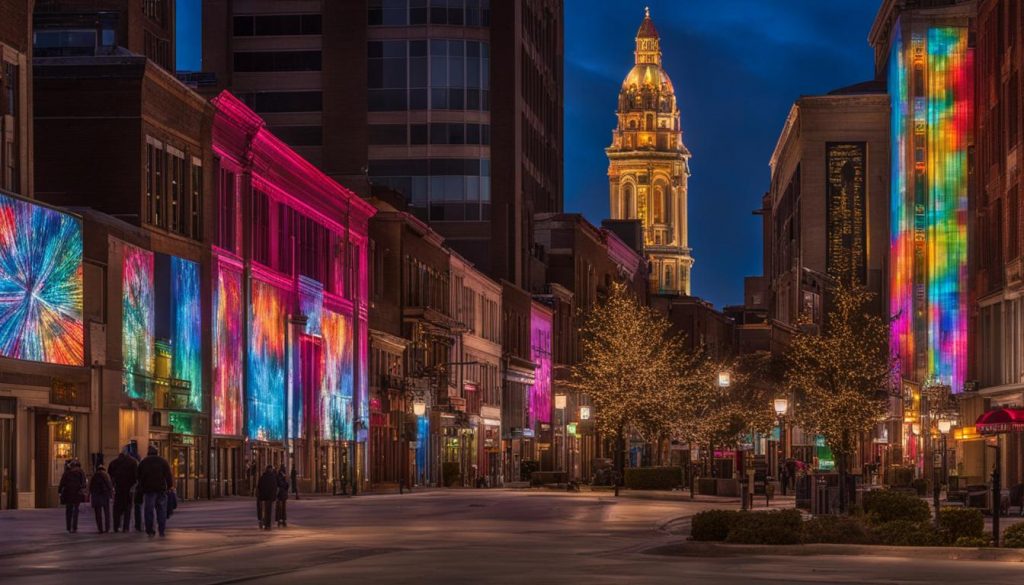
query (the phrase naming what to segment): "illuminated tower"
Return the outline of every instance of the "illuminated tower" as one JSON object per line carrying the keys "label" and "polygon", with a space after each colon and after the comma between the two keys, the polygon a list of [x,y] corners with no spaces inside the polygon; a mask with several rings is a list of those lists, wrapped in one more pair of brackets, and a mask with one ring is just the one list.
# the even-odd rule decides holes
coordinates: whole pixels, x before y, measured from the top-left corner
{"label": "illuminated tower", "polygon": [[887,77],[892,107],[891,133],[892,147],[890,226],[890,309],[895,318],[892,335],[893,349],[899,354],[903,378],[920,384],[930,379],[959,393],[965,381],[968,355],[968,283],[967,230],[970,150],[973,144],[974,112],[974,51],[969,28],[977,7],[970,1],[925,1],[910,8],[895,0],[887,0],[882,6],[871,35],[879,75]]}
{"label": "illuminated tower", "polygon": [[612,219],[640,219],[643,227],[645,248],[651,263],[652,291],[662,294],[691,294],[690,274],[693,263],[687,235],[687,188],[690,153],[683,144],[679,111],[672,82],[663,68],[659,36],[647,8],[636,38],[635,65],[625,78],[620,90],[617,115],[618,123],[614,131],[612,145],[605,149],[609,160],[610,209]]}

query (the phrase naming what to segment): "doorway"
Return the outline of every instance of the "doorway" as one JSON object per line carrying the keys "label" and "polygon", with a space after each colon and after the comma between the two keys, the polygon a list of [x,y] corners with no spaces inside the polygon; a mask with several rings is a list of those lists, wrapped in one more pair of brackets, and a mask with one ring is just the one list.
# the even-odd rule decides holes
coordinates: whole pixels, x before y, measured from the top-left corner
{"label": "doorway", "polygon": [[15,424],[14,415],[1,412],[4,406],[0,403],[0,510],[13,509],[17,507],[16,501],[15,454],[14,440],[15,436],[14,430]]}

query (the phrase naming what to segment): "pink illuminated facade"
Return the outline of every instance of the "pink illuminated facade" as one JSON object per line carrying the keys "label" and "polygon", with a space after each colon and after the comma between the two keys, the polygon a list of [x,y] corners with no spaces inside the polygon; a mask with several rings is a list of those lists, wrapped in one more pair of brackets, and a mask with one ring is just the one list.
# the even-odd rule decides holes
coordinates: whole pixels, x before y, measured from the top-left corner
{"label": "pink illuminated facade", "polygon": [[224,92],[213,100],[216,109],[213,138],[217,177],[217,198],[212,252],[213,280],[213,424],[215,465],[212,471],[217,494],[240,494],[252,479],[241,470],[284,464],[297,470],[300,491],[330,491],[336,482],[362,490],[366,478],[368,414],[368,392],[366,378],[368,317],[367,290],[368,221],[376,210],[314,167],[266,129],[264,121],[230,93]]}

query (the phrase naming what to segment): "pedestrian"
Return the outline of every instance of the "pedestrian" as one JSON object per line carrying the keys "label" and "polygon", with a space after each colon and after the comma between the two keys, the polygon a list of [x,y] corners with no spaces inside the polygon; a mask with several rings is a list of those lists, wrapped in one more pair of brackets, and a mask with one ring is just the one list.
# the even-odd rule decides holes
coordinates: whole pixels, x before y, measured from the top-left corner
{"label": "pedestrian", "polygon": [[70,533],[77,533],[79,513],[79,505],[84,501],[87,490],[87,483],[85,474],[81,467],[80,462],[75,458],[66,463],[66,470],[63,474],[58,487],[58,492],[61,501],[65,506],[66,529]]}
{"label": "pedestrian", "polygon": [[95,472],[89,481],[90,502],[94,511],[98,532],[102,534],[110,531],[111,523],[111,500],[114,494],[114,487],[111,478],[103,465],[98,465]]}
{"label": "pedestrian", "polygon": [[785,464],[782,466],[780,476],[781,492],[784,497],[787,493],[787,489],[789,485],[789,473],[787,468]]}
{"label": "pedestrian", "polygon": [[161,537],[165,535],[166,524],[167,496],[168,491],[173,489],[173,479],[168,461],[160,456],[156,447],[151,445],[148,449],[147,456],[138,466],[136,489],[141,491],[143,498],[145,527],[147,535],[152,536],[156,534],[153,524],[155,513],[157,528]]}
{"label": "pedestrian", "polygon": [[257,505],[258,517],[260,528],[269,530],[271,521],[272,509],[274,503],[277,499],[278,489],[278,478],[277,473],[272,465],[267,465],[257,484]]}
{"label": "pedestrian", "polygon": [[291,469],[291,473],[290,477],[291,485],[296,500],[299,500],[299,496],[297,478],[297,469],[293,461],[293,465]]}
{"label": "pedestrian", "polygon": [[283,463],[278,470],[277,481],[278,489],[276,501],[275,518],[277,526],[283,527],[287,527],[286,510],[286,504],[289,494],[289,484],[286,466]]}
{"label": "pedestrian", "polygon": [[129,532],[133,502],[133,489],[136,484],[138,462],[130,454],[130,447],[126,446],[118,456],[111,463],[108,469],[108,473],[112,481],[114,488],[113,517],[113,532]]}

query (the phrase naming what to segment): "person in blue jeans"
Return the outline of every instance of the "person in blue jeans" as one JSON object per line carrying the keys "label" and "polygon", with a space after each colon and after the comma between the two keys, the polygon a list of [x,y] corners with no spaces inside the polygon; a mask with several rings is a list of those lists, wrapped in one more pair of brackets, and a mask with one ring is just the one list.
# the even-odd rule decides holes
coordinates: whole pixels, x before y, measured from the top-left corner
{"label": "person in blue jeans", "polygon": [[166,459],[160,456],[155,446],[149,446],[146,457],[138,466],[138,480],[136,489],[141,490],[143,497],[143,507],[146,532],[150,537],[155,535],[153,523],[155,513],[157,528],[161,537],[165,536],[167,505],[167,492],[173,489],[173,478],[169,464]]}

